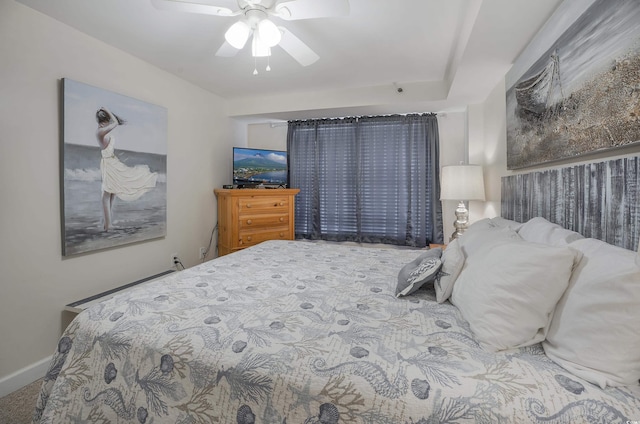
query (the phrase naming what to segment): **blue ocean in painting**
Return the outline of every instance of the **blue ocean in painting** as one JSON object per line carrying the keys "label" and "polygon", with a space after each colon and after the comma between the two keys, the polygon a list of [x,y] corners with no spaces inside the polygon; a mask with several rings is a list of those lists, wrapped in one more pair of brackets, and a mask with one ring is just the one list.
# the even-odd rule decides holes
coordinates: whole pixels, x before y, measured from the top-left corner
{"label": "blue ocean in painting", "polygon": [[113,207],[113,228],[108,232],[103,232],[103,219],[100,163],[101,155],[99,147],[79,145],[64,143],[63,179],[64,227],[64,244],[65,256],[113,246],[120,238],[128,243],[165,236],[166,232],[166,155],[134,152],[116,149],[116,154],[121,162],[129,166],[140,165],[148,165],[151,171],[158,173],[158,177],[156,187],[143,195],[140,199],[130,202],[126,202],[116,198]]}

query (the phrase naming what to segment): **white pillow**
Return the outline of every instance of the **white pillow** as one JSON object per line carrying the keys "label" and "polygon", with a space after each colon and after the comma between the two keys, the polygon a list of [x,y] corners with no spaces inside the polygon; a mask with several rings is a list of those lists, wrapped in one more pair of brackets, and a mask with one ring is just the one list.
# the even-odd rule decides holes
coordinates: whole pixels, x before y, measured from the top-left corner
{"label": "white pillow", "polygon": [[518,231],[519,235],[526,241],[558,246],[559,245],[566,245],[574,241],[585,238],[582,235],[574,231],[568,230],[557,224],[552,223],[541,217],[535,217],[524,223]]}
{"label": "white pillow", "polygon": [[468,256],[464,266],[453,288],[451,302],[458,307],[476,337],[487,349],[496,351],[531,345],[542,341],[552,316],[556,304],[566,289],[578,252],[568,247],[554,247],[512,239],[494,239],[487,242],[484,249],[475,253],[473,258]]}
{"label": "white pillow", "polygon": [[509,227],[517,231],[523,226],[523,223],[512,220],[507,219],[498,216],[498,217],[491,218],[490,222],[493,226],[498,227]]}
{"label": "white pillow", "polygon": [[635,262],[636,252],[613,246],[595,239],[581,239],[569,245],[583,253],[583,258],[575,269],[566,292],[559,301],[543,347],[549,357],[572,373],[602,387],[610,386],[637,385],[640,378],[640,269]]}
{"label": "white pillow", "polygon": [[521,238],[516,231],[508,227],[491,227],[477,227],[472,231],[466,231],[463,235],[458,238],[462,251],[464,254],[467,261],[478,252],[484,251],[489,243],[500,240],[521,240]]}
{"label": "white pillow", "polygon": [[448,244],[441,257],[442,265],[441,269],[435,284],[436,299],[438,303],[444,303],[451,295],[454,284],[461,271],[465,261],[465,258],[460,246],[458,239],[455,239]]}
{"label": "white pillow", "polygon": [[478,230],[483,230],[485,229],[494,227],[494,224],[492,223],[490,218],[483,218],[469,225],[464,234]]}

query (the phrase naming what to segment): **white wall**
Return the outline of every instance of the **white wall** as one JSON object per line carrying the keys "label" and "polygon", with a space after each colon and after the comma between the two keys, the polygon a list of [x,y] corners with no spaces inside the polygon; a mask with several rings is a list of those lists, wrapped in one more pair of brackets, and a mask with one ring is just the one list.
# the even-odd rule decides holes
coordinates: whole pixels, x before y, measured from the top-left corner
{"label": "white wall", "polygon": [[248,147],[255,148],[277,150],[287,150],[287,137],[288,127],[286,122],[271,123],[251,124],[247,127],[248,140]]}
{"label": "white wall", "polygon": [[[15,372],[53,354],[63,326],[62,309],[66,303],[163,271],[170,268],[170,254],[177,251],[186,267],[198,263],[198,248],[207,244],[211,230],[216,221],[214,189],[231,179],[231,147],[239,130],[223,113],[223,101],[216,96],[11,0],[0,0],[0,179],[0,270],[0,394],[14,388]],[[60,133],[60,80],[63,76],[165,107],[168,111],[167,234],[165,238],[69,258],[61,257],[61,235],[59,167]]]}
{"label": "white wall", "polygon": [[507,174],[506,165],[506,106],[504,80],[494,89],[483,104],[470,109],[475,118],[483,125],[474,127],[477,136],[472,148],[475,162],[484,166],[485,184],[485,195],[486,201],[478,206],[484,209],[482,213],[483,217],[494,217],[500,215],[501,192],[501,177]]}
{"label": "white wall", "polygon": [[[462,112],[448,113],[438,115],[438,120],[440,147],[440,167],[459,164],[460,162],[467,163],[468,157],[467,140],[468,136],[467,129],[467,111]],[[449,200],[442,200],[443,227],[444,242],[448,243],[451,236],[455,229],[453,225],[455,218],[455,210],[459,201]],[[473,222],[475,215],[471,215],[474,209],[469,204],[470,210],[470,221]]]}

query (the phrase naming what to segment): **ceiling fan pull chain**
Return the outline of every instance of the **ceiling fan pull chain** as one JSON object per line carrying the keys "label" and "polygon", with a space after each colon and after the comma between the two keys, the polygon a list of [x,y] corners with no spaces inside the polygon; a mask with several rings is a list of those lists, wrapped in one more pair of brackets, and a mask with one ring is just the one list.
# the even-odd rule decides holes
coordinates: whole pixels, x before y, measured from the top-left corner
{"label": "ceiling fan pull chain", "polygon": [[254,55],[254,68],[253,75],[258,75],[257,66],[257,59]]}
{"label": "ceiling fan pull chain", "polygon": [[267,65],[266,70],[267,72],[271,71],[270,62],[270,56],[267,56]]}

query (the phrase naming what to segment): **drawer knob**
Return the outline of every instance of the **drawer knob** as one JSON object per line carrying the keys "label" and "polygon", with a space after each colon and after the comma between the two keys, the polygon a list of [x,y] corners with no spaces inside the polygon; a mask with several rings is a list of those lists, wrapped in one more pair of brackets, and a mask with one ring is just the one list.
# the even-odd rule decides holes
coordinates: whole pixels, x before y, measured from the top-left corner
{"label": "drawer knob", "polygon": [[279,204],[280,206],[284,206],[284,202],[282,200]]}
{"label": "drawer knob", "polygon": [[284,233],[282,232],[280,232],[279,235],[281,238],[284,237]]}
{"label": "drawer knob", "polygon": [[251,225],[252,224],[252,220],[250,219],[247,220],[247,225]]}
{"label": "drawer knob", "polygon": [[251,204],[249,202],[246,206],[247,208],[251,208]]}
{"label": "drawer knob", "polygon": [[251,241],[252,239],[252,237],[251,236],[247,236],[247,241]]}
{"label": "drawer knob", "polygon": [[280,217],[279,220],[280,222],[284,222],[284,217]]}

